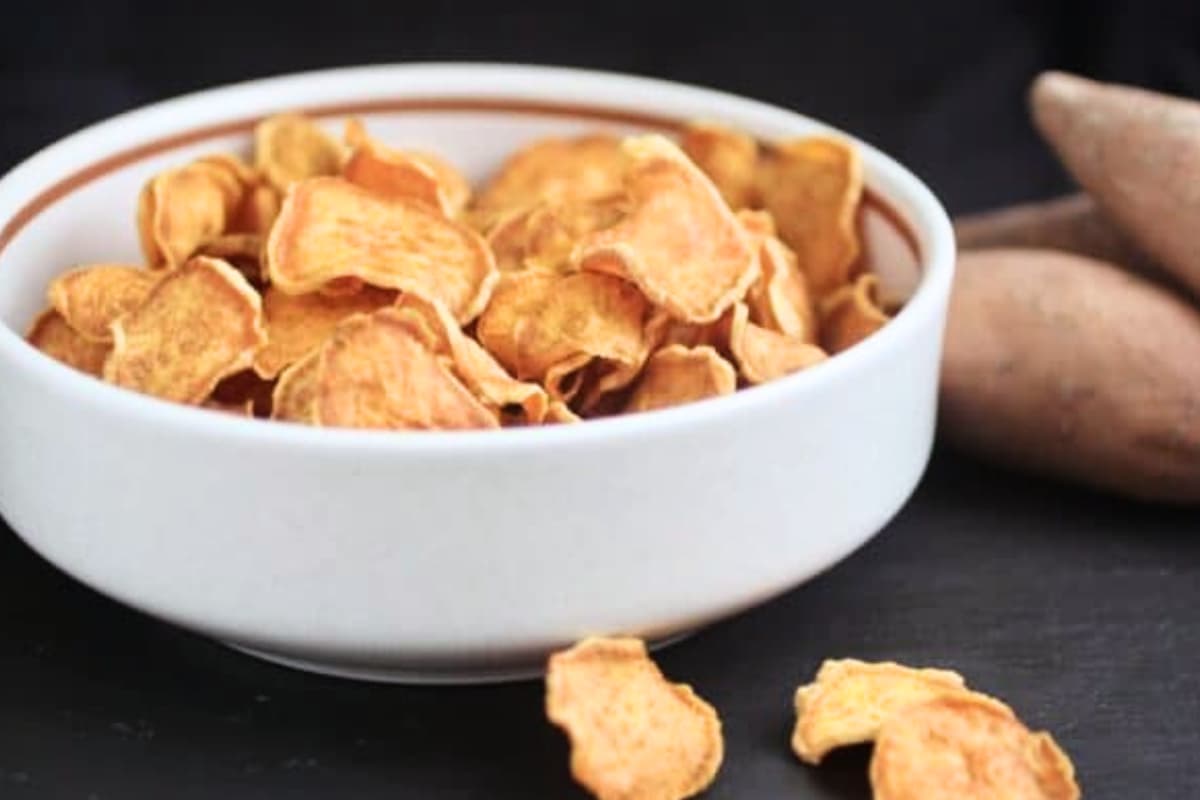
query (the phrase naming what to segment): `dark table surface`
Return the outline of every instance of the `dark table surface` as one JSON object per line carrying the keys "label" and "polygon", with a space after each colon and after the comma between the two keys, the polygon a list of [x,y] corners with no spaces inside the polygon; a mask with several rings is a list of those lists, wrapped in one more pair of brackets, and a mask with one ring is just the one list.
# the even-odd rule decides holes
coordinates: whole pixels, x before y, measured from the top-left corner
{"label": "dark table surface", "polygon": [[[42,1],[31,25],[8,15],[0,37],[0,170],[79,125],[176,93],[236,79],[337,64],[428,59],[511,60],[617,69],[712,85],[806,111],[857,132],[911,164],[956,212],[1053,194],[1067,183],[1026,122],[1022,93],[1036,70],[1058,66],[1200,96],[1200,4],[1190,0],[1131,3],[1101,0],[792,3],[731,14],[686,13],[655,2],[592,4],[584,16],[551,2],[398,4],[376,0],[345,4],[206,3],[193,14],[178,3]],[[820,770],[799,765],[788,751],[792,692],[826,657],[850,656],[954,667],[978,687],[1007,699],[1031,725],[1051,729],[1075,759],[1088,798],[1196,798],[1200,793],[1200,545],[1196,513],[1143,506],[1006,473],[940,449],[912,502],[877,539],[831,572],[766,605],[660,653],[667,674],[690,682],[721,710],[728,753],[712,798],[866,798],[865,751],[836,754]],[[305,675],[264,664],[120,607],[57,573],[0,524],[0,799],[76,800],[581,797],[568,778],[566,742],[543,718],[541,684],[435,689],[365,685]]]}

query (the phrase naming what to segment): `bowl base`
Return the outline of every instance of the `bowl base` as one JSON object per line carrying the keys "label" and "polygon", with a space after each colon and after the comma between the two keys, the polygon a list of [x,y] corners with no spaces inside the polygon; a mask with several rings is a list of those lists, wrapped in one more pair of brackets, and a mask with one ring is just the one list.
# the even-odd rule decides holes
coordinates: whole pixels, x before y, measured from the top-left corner
{"label": "bowl base", "polygon": [[[277,665],[300,671],[356,681],[410,685],[462,685],[495,684],[541,679],[544,673],[544,658],[527,664],[516,664],[499,667],[486,665],[434,668],[408,668],[403,665],[371,667],[333,661],[318,661],[265,650],[229,641],[220,641],[226,646],[243,654]],[[651,652],[676,643],[692,636],[697,629],[691,629],[647,642]]]}

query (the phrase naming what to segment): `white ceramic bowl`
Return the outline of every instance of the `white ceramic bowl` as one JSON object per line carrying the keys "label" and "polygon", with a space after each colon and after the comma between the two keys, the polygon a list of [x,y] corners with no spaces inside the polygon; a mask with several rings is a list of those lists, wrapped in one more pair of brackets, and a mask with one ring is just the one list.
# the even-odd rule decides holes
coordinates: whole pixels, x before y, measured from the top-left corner
{"label": "white ceramic bowl", "polygon": [[670,128],[691,117],[716,118],[770,140],[823,130],[826,126],[789,111],[720,93],[647,79],[558,69],[486,65],[409,65],[337,70],[258,81],[184,97],[122,115],[69,137],[32,157],[0,181],[0,493],[0,513],[34,549],[77,579],[137,609],[283,663],[356,677],[421,681],[485,680],[537,668],[548,651],[592,632],[630,632],[658,640],[685,632],[784,592],[846,556],[880,529],[908,498],[926,465],[933,434],[938,362],[955,245],[944,210],[921,182],[890,158],[862,144],[871,199],[861,217],[871,260],[893,292],[913,294],[902,312],[878,334],[817,368],[729,397],[664,411],[567,426],[485,432],[398,434],[314,429],[240,419],[165,403],[102,384],[46,358],[21,340],[52,276],[75,263],[138,258],[133,219],[136,190],[155,171],[211,149],[245,149],[254,119],[281,109],[305,109],[335,128],[347,114],[361,115],[383,140],[437,150],[480,178],[518,144],[536,136],[596,129]]}

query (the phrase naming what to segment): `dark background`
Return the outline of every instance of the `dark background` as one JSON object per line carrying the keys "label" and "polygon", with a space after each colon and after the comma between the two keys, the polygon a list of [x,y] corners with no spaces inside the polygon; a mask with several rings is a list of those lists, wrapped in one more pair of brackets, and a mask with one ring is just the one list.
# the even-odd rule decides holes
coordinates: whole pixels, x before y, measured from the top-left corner
{"label": "dark background", "polygon": [[[877,2],[674,4],[362,3],[204,4],[202,12],[180,13],[173,2],[117,2],[11,4],[0,30],[0,169],[82,125],[170,95],[246,78],[333,65],[414,60],[500,60],[613,69],[709,85],[798,109],[856,132],[913,166],[956,212],[1051,195],[1068,185],[1025,122],[1024,89],[1039,69],[1059,68],[1200,96],[1200,2]],[[1006,697],[1032,725],[1050,728],[1075,758],[1089,797],[1188,798],[1200,797],[1199,546],[1194,512],[1151,508],[1003,473],[940,448],[916,498],[880,538],[833,572],[774,602],[662,653],[663,667],[714,701],[725,718],[728,754],[714,797],[866,797],[865,752],[848,752],[817,771],[798,765],[787,751],[791,690],[827,656],[853,655],[956,667],[981,688]],[[176,798],[573,797],[562,738],[542,720],[540,685],[440,690],[377,687],[309,677],[263,665],[136,615],[72,583],[39,560],[0,525],[0,798]]]}

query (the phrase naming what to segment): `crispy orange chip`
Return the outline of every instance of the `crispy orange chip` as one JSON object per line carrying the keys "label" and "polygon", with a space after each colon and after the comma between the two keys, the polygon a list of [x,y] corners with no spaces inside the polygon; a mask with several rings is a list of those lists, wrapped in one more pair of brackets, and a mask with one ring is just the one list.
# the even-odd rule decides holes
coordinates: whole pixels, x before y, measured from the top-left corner
{"label": "crispy orange chip", "polygon": [[749,307],[750,321],[765,328],[812,343],[817,343],[817,315],[804,274],[800,271],[795,253],[773,234],[774,222],[769,216],[757,211],[743,211],[737,216],[756,243],[761,270],[760,276],[748,291],[745,300]]}
{"label": "crispy orange chip", "polygon": [[153,177],[144,186],[138,200],[137,225],[141,246],[148,265],[153,268],[178,266],[195,253],[199,246],[223,233],[228,222],[241,202],[243,187],[234,171],[222,163],[200,160],[180,168],[167,170]]}
{"label": "crispy orange chip", "polygon": [[546,381],[561,401],[568,392],[559,391],[561,382],[566,376],[582,368],[594,357],[627,364],[640,364],[645,358],[643,320],[646,310],[645,300],[633,285],[617,278],[593,273],[558,274],[528,271],[505,274],[476,326],[477,339],[518,380]]}
{"label": "crispy orange chip", "polygon": [[773,215],[779,227],[780,236],[798,255],[800,265],[815,296],[821,297],[848,281],[860,250],[860,244],[855,225],[856,215],[863,189],[863,169],[857,149],[848,142],[826,137],[812,137],[779,143],[761,163],[758,185],[765,206]]}
{"label": "crispy orange chip", "polygon": [[413,295],[403,295],[396,303],[397,307],[412,310],[420,314],[438,339],[435,351],[451,358],[455,374],[476,397],[499,415],[504,412],[506,416],[524,424],[536,424],[541,422],[547,414],[549,400],[541,385],[515,380],[486,349],[465,334],[446,308],[435,301],[428,301]]}
{"label": "crispy orange chip", "polygon": [[498,268],[505,272],[527,268],[554,271],[569,271],[576,244],[586,235],[615,224],[628,208],[623,194],[556,204],[541,204],[519,210],[500,219],[488,233],[488,241],[496,257]]}
{"label": "crispy orange chip", "polygon": [[831,749],[872,741],[885,721],[905,708],[945,694],[967,692],[962,676],[952,671],[936,669],[915,669],[891,662],[870,663],[852,659],[824,661],[813,683],[800,687],[795,694],[796,723],[792,739],[792,748],[801,760],[816,765]]}
{"label": "crispy orange chip", "polygon": [[159,281],[138,309],[118,319],[112,327],[115,345],[103,371],[105,379],[117,385],[166,399],[184,403],[200,403],[206,399],[221,379],[249,366],[265,339],[260,298],[238,272],[221,260],[197,256]]}
{"label": "crispy orange chip", "polygon": [[318,423],[326,426],[379,429],[457,429],[498,427],[497,416],[478,401],[453,373],[444,358],[436,354],[437,340],[420,314],[408,309],[386,308],[367,315],[357,315],[344,320],[321,348],[317,367],[314,414]]}
{"label": "crispy orange chip", "polygon": [[671,345],[657,352],[647,361],[641,378],[625,410],[635,412],[676,406],[716,396],[731,394],[736,390],[736,373],[733,367],[710,346],[688,348],[681,345]]}
{"label": "crispy orange chip", "polygon": [[744,294],[757,277],[760,268],[751,242],[708,178],[673,144],[659,134],[626,138],[622,148],[628,159],[626,186],[634,210],[618,224],[586,237],[580,245],[579,261],[583,269],[619,275],[635,282],[652,302],[663,307],[685,322],[711,322]]}
{"label": "crispy orange chip", "polygon": [[272,286],[263,293],[263,310],[268,341],[254,358],[254,370],[264,378],[270,379],[323,343],[341,321],[356,313],[367,313],[391,304],[395,298],[395,292],[367,287],[354,294],[332,297],[317,293],[290,296]]}
{"label": "crispy orange chip", "polygon": [[345,138],[353,150],[342,172],[343,177],[353,183],[389,199],[408,199],[423,203],[447,217],[454,217],[465,205],[469,198],[470,190],[468,182],[454,167],[443,160],[429,154],[408,152],[387,147],[369,137],[360,121],[354,118],[347,122]]}
{"label": "crispy orange chip", "polygon": [[681,148],[714,183],[730,207],[735,210],[751,206],[756,200],[756,172],[758,157],[758,144],[753,138],[743,133],[720,125],[704,122],[692,122],[685,127],[681,141]]}
{"label": "crispy orange chip", "polygon": [[892,716],[880,727],[870,767],[871,782],[876,800],[1078,800],[1080,793],[1071,762],[1048,733],[1031,733],[1007,708],[983,696],[961,693],[935,697]]}
{"label": "crispy orange chip", "polygon": [[256,183],[247,187],[239,204],[226,228],[227,233],[237,233],[256,234],[265,239],[280,210],[282,200],[279,191],[267,183]]}
{"label": "crispy orange chip", "polygon": [[340,144],[311,120],[299,114],[279,114],[263,120],[256,126],[254,134],[255,166],[276,189],[283,191],[296,182],[319,176],[337,175],[342,166],[343,152]]}
{"label": "crispy orange chip", "polygon": [[475,204],[477,210],[485,213],[510,211],[542,203],[556,204],[618,194],[622,189],[622,158],[618,138],[608,134],[591,134],[572,138],[547,138],[532,143],[509,157],[480,193]]}
{"label": "crispy orange chip", "polygon": [[568,424],[581,422],[582,418],[575,414],[565,403],[555,400],[551,400],[548,406],[547,412],[543,421],[547,424]]}
{"label": "crispy orange chip", "polygon": [[316,424],[315,401],[320,350],[314,350],[300,360],[292,364],[280,374],[272,395],[271,419],[282,421],[310,424]]}
{"label": "crispy orange chip", "polygon": [[116,264],[103,264],[78,268],[57,277],[50,285],[48,291],[49,302],[78,334],[88,340],[101,343],[112,342],[111,324],[120,316],[136,308],[143,302],[160,275],[138,267]]}
{"label": "crispy orange chip", "polygon": [[817,364],[827,359],[826,352],[798,337],[787,336],[748,322],[749,312],[745,303],[737,303],[722,322],[728,325],[728,348],[738,366],[740,374],[751,384],[765,383]]}
{"label": "crispy orange chip", "polygon": [[26,336],[27,340],[32,346],[58,361],[79,371],[98,377],[102,374],[103,368],[110,351],[108,344],[91,341],[83,337],[72,328],[58,311],[49,307],[37,317]]}
{"label": "crispy orange chip", "polygon": [[259,286],[264,280],[262,265],[263,236],[252,233],[227,233],[209,241],[198,248],[196,254],[221,259],[236,268],[252,285]]}
{"label": "crispy orange chip", "polygon": [[867,273],[860,276],[855,282],[842,287],[824,299],[821,304],[821,338],[823,346],[831,353],[837,353],[847,349],[881,328],[888,322],[889,316],[880,308],[878,279],[875,275]]}
{"label": "crispy orange chip", "polygon": [[689,685],[669,683],[648,655],[644,643],[634,638],[591,638],[550,657],[546,679],[546,712],[550,721],[565,731],[571,743],[571,772],[575,779],[601,800],[676,800],[697,794],[712,784],[723,758],[722,726],[714,708],[694,693]]}
{"label": "crispy orange chip", "polygon": [[271,232],[265,252],[270,282],[284,292],[296,295],[312,291],[337,278],[354,277],[381,288],[394,288],[444,303],[461,323],[470,320],[482,310],[499,275],[487,243],[472,230],[412,200],[389,201],[339,178],[315,178],[295,185],[285,200],[283,209]]}

